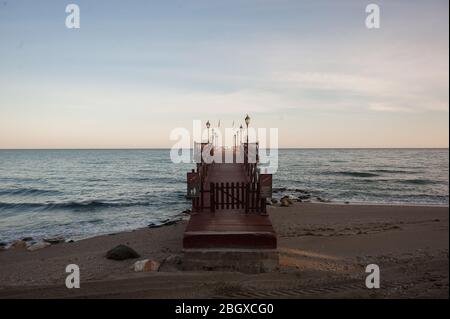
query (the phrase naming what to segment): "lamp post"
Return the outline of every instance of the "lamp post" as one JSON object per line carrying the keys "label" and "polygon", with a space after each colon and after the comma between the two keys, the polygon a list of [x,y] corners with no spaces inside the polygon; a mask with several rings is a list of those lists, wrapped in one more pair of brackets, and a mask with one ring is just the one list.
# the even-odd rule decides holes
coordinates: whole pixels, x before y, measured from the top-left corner
{"label": "lamp post", "polygon": [[239,130],[240,130],[240,142],[242,145],[242,133],[243,127],[241,123]]}
{"label": "lamp post", "polygon": [[209,128],[210,130],[210,124],[209,119],[206,124],[206,126],[208,130],[208,145],[210,141]]}
{"label": "lamp post", "polygon": [[245,120],[246,125],[247,129],[247,145],[248,147],[249,140],[248,131],[248,127],[250,122],[250,118],[247,113]]}

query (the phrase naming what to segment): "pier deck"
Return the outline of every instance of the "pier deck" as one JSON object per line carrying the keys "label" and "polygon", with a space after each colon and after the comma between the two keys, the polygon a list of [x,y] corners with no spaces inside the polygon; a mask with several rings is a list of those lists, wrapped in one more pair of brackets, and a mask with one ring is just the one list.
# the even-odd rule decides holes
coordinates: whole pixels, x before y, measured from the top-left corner
{"label": "pier deck", "polygon": [[189,269],[207,268],[216,269],[228,269],[253,272],[270,270],[278,266],[277,241],[276,233],[265,210],[265,198],[261,196],[261,192],[256,165],[247,163],[213,163],[209,164],[201,163],[197,168],[201,185],[200,195],[193,199],[193,206],[191,216],[185,231],[183,241],[183,249],[185,253],[185,267]]}

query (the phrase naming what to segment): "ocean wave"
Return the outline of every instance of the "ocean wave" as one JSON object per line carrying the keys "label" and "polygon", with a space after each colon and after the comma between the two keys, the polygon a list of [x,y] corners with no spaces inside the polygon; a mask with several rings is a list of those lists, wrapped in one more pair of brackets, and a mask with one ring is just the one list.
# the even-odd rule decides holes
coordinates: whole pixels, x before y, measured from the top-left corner
{"label": "ocean wave", "polygon": [[377,169],[373,170],[370,170],[370,172],[380,173],[397,174],[415,174],[419,172],[415,171],[401,170],[391,169]]}
{"label": "ocean wave", "polygon": [[61,192],[54,190],[48,190],[33,188],[11,188],[7,189],[0,189],[0,195],[12,195],[10,196],[19,195],[23,196],[32,195],[36,196],[41,195],[57,195],[61,194]]}
{"label": "ocean wave", "polygon": [[100,208],[123,207],[143,206],[147,206],[152,203],[148,201],[124,202],[106,201],[94,200],[89,201],[70,202],[50,203],[10,203],[0,202],[0,208],[7,209],[28,209],[51,210],[63,209],[84,210],[88,210]]}
{"label": "ocean wave", "polygon": [[400,180],[397,182],[405,184],[420,185],[429,185],[436,184],[436,182],[431,180],[425,179],[409,179],[405,180]]}
{"label": "ocean wave", "polygon": [[136,182],[144,182],[163,183],[169,184],[180,183],[184,183],[185,181],[184,179],[177,177],[129,177],[128,180]]}
{"label": "ocean wave", "polygon": [[335,174],[340,175],[348,176],[353,177],[359,177],[363,178],[374,177],[381,176],[378,174],[367,172],[356,172],[344,171],[342,172],[335,172]]}

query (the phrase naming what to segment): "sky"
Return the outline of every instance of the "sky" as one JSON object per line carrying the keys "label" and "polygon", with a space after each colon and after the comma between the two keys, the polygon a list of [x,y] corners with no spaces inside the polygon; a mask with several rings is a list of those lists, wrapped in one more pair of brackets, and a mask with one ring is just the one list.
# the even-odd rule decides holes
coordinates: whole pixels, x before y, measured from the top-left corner
{"label": "sky", "polygon": [[[253,127],[278,128],[279,147],[319,148],[334,147],[448,147],[449,143],[449,4],[447,0],[333,1],[194,0],[190,1],[123,1],[0,0],[0,148],[167,148],[176,143],[168,138],[174,128],[182,127],[192,130],[193,120],[210,121],[215,126],[220,119],[222,127],[241,124],[247,112]],[[65,25],[66,15],[65,8],[70,2],[80,6],[80,29],[68,29]],[[365,24],[367,3],[380,5],[380,29],[368,29]]]}

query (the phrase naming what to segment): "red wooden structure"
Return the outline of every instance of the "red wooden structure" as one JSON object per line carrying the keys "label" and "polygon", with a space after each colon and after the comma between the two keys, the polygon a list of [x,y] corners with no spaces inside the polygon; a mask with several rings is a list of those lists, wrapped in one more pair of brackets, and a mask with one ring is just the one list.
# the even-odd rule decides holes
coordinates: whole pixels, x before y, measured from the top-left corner
{"label": "red wooden structure", "polygon": [[[263,193],[258,166],[259,159],[257,143],[245,143],[230,149],[216,148],[208,143],[195,143],[194,154],[198,167],[187,175],[192,179],[192,174],[197,174],[196,180],[200,181],[200,189],[196,193],[191,190],[196,187],[188,183],[188,194],[192,199],[192,214],[184,234],[183,247],[185,252],[201,250],[207,251],[211,250],[216,251],[235,249],[241,252],[258,252],[261,257],[261,252],[275,251],[277,247],[277,240],[276,235],[266,211],[266,203],[267,197],[271,197],[266,184]],[[266,177],[270,174],[264,174],[266,183],[272,179]]]}

